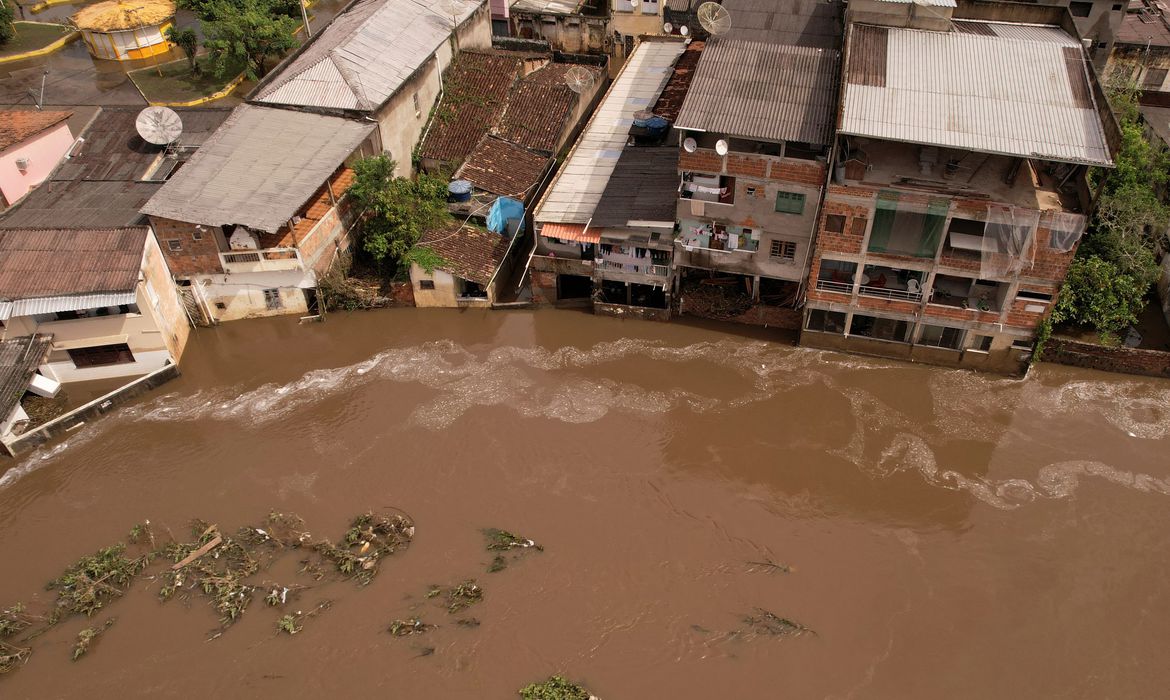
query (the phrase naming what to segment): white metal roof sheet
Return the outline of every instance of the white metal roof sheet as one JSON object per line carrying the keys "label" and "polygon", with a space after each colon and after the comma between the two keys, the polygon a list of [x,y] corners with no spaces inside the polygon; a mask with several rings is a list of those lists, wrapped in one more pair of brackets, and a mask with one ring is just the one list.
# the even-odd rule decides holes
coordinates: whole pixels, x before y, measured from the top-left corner
{"label": "white metal roof sheet", "polygon": [[0,302],[0,321],[6,321],[10,318],[68,311],[75,311],[136,303],[136,291],[119,293],[105,293],[23,299],[9,302]]}
{"label": "white metal roof sheet", "polygon": [[337,17],[300,52],[261,85],[252,99],[266,103],[341,109],[374,110],[384,102],[449,39],[453,28],[470,17],[487,0],[445,0],[441,3],[418,0],[360,0]]}
{"label": "white metal roof sheet", "polygon": [[955,31],[947,32],[854,25],[850,34],[841,128],[846,134],[1051,160],[1108,165],[1112,163],[1102,123],[1098,117],[1083,49],[1077,40],[1056,27],[955,21]]}
{"label": "white metal roof sheet", "polygon": [[534,219],[539,222],[586,223],[592,216],[627,141],[635,112],[651,109],[672,73],[672,66],[687,46],[681,41],[642,41],[628,60],[595,111],[562,167],[534,211]]}
{"label": "white metal roof sheet", "polygon": [[924,6],[945,7],[956,8],[957,4],[956,0],[879,0],[877,1],[895,4],[912,4]]}

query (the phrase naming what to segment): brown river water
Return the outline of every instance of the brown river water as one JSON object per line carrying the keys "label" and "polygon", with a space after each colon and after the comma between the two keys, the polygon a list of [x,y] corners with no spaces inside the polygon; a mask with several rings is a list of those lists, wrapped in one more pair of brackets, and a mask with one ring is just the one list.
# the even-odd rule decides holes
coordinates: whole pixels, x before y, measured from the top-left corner
{"label": "brown river water", "polygon": [[[686,325],[614,320],[571,311],[465,312],[406,309],[333,316],[324,324],[301,326],[287,319],[240,322],[193,334],[178,381],[16,463],[0,479],[0,606],[21,601],[44,608],[54,597],[42,587],[77,558],[121,539],[142,519],[184,534],[196,516],[233,531],[275,510],[299,513],[315,536],[339,537],[354,513],[400,507],[418,524],[413,546],[385,560],[371,586],[326,582],[305,592],[298,606],[334,601],[295,636],[275,634],[278,612],[257,601],[219,638],[217,616],[202,597],[159,603],[156,582],[142,578],[94,619],[118,618],[81,661],[68,660],[83,619],[70,619],[37,640],[28,664],[0,679],[0,698],[273,697],[510,698],[521,686],[560,671],[603,698],[1166,698],[1170,628],[1170,383],[1041,365],[1024,381],[800,349],[772,339]],[[484,588],[477,629],[460,628],[443,610],[419,606],[429,584],[452,584],[470,576]],[[488,573],[481,527],[512,529],[544,544],[497,573]],[[743,620],[759,607],[798,622],[815,633],[778,637],[753,633]],[[420,610],[440,627],[418,638],[392,638],[386,625]],[[748,563],[764,559],[790,566],[788,574]]]}

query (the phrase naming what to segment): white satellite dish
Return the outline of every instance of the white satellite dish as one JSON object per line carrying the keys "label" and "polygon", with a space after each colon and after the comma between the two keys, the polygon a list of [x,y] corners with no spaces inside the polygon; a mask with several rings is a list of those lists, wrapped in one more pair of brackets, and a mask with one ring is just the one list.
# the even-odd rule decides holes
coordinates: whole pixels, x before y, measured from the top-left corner
{"label": "white satellite dish", "polygon": [[689,35],[690,31],[689,29],[686,25],[682,25],[679,30],[680,31],[680,35],[685,37]]}
{"label": "white satellite dish", "polygon": [[724,139],[719,139],[715,145],[715,149],[718,155],[723,156],[727,155],[729,150],[729,146],[728,142]]}
{"label": "white satellite dish", "polygon": [[136,130],[143,140],[151,144],[164,146],[174,143],[180,137],[183,127],[181,119],[177,113],[170,108],[158,106],[153,106],[143,109],[136,118]]}
{"label": "white satellite dish", "polygon": [[663,32],[668,35],[672,33],[673,29],[673,25],[669,22],[665,22],[663,26]]}
{"label": "white satellite dish", "polygon": [[697,149],[697,143],[695,139],[691,137],[686,137],[683,142],[683,149],[688,153],[694,153]]}
{"label": "white satellite dish", "polygon": [[595,81],[594,74],[582,66],[574,66],[565,73],[564,80],[565,84],[574,92],[580,94],[586,92],[591,89]]}
{"label": "white satellite dish", "polygon": [[698,7],[696,14],[701,25],[710,35],[717,36],[725,33],[731,29],[732,23],[731,16],[727,9],[715,2],[705,2]]}

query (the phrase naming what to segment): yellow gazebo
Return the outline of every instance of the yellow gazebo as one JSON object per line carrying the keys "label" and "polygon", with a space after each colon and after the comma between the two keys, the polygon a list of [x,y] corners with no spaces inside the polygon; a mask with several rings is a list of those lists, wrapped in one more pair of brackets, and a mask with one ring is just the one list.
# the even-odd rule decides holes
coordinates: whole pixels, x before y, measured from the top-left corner
{"label": "yellow gazebo", "polygon": [[108,0],[84,7],[72,17],[92,55],[97,58],[112,60],[132,60],[145,58],[168,52],[173,47],[164,34],[172,26],[176,8],[173,0]]}

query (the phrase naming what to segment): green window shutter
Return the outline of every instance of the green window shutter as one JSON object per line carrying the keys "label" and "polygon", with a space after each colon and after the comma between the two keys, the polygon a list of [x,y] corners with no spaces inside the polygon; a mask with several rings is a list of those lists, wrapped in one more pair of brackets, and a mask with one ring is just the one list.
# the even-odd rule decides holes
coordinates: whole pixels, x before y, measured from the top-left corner
{"label": "green window shutter", "polygon": [[897,208],[898,196],[896,192],[883,191],[878,195],[874,217],[869,239],[868,250],[872,252],[886,252],[893,229]]}
{"label": "green window shutter", "polygon": [[802,194],[781,191],[777,193],[775,201],[775,211],[781,213],[797,214],[798,215],[803,214],[805,204],[806,196]]}
{"label": "green window shutter", "polygon": [[919,250],[914,254],[918,257],[933,258],[940,244],[949,207],[947,199],[932,198],[928,205],[927,213],[924,218],[923,233]]}

